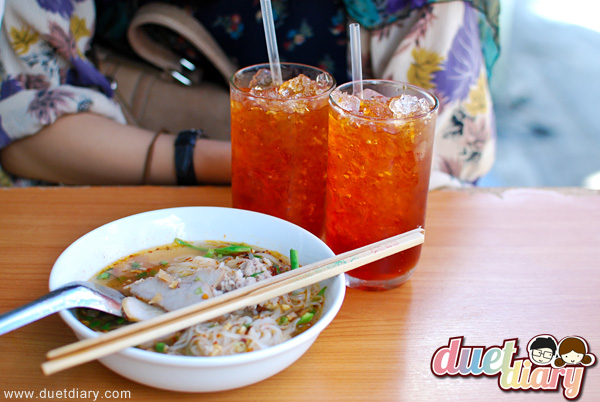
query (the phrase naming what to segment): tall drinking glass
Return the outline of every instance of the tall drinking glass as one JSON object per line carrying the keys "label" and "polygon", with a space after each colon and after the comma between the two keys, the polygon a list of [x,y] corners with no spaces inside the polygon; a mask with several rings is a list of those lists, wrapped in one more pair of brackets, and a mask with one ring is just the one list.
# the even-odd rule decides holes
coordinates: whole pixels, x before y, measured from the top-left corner
{"label": "tall drinking glass", "polygon": [[[421,88],[398,82],[382,80],[362,81],[364,89],[362,99],[353,95],[353,83],[342,84],[330,95],[329,150],[326,199],[326,242],[336,254],[360,247],[416,228],[424,227],[438,100]],[[380,290],[394,288],[408,280],[420,257],[421,245],[407,250],[348,272],[347,281],[350,287],[368,290]]]}
{"label": "tall drinking glass", "polygon": [[329,96],[335,85],[334,77],[319,69],[301,64],[281,63],[283,84],[276,87],[272,83],[268,64],[247,67],[234,74],[230,83],[231,109],[232,181],[233,207],[269,214],[293,222],[321,238],[324,230],[324,209],[326,178]]}

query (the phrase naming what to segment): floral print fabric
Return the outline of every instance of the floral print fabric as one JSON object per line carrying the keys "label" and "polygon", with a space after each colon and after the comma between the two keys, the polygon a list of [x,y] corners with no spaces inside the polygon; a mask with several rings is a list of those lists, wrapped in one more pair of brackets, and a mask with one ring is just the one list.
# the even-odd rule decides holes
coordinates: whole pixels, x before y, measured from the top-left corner
{"label": "floral print fabric", "polygon": [[[364,28],[368,30],[380,29],[391,24],[408,18],[412,12],[425,6],[437,3],[443,3],[457,0],[381,0],[377,1],[365,0],[344,0],[347,11],[351,18],[357,21]],[[479,25],[476,35],[480,37],[487,68],[491,69],[499,53],[499,22],[500,4],[499,0],[462,0],[478,10]]]}
{"label": "floral print fabric", "polygon": [[[104,115],[117,121],[126,123],[119,107],[113,100],[109,81],[85,58],[84,54],[89,45],[95,21],[95,10],[93,0],[7,0],[0,35],[0,149],[16,140],[36,133],[64,114],[86,111]],[[0,183],[10,184],[7,176],[0,173]]]}
{"label": "floral print fabric", "polygon": [[461,184],[474,183],[490,169],[494,161],[496,132],[493,108],[488,83],[488,71],[480,35],[480,22],[478,11],[468,2],[454,1],[425,5],[415,10],[405,19],[396,21],[382,28],[363,32],[363,64],[367,76],[408,82],[426,89],[436,95],[440,101],[434,146],[434,160],[431,187]]}
{"label": "floral print fabric", "polygon": [[[495,149],[495,121],[487,79],[498,50],[498,0],[443,1],[419,0],[272,0],[281,60],[318,66],[332,73],[339,84],[349,80],[346,26],[356,18],[362,25],[363,77],[391,79],[415,84],[434,93],[441,100],[436,132],[432,187],[474,183],[492,167]],[[34,134],[63,114],[89,111],[102,114],[121,122],[125,121],[112,96],[109,84],[85,57],[95,25],[94,3],[90,0],[8,0],[0,41],[0,148],[23,136]],[[267,59],[259,0],[241,0],[192,2],[185,0],[165,0],[183,7],[198,18],[239,67],[263,62]],[[126,43],[127,14],[146,1],[98,0],[99,14],[99,42],[121,44]],[[168,43],[183,55],[193,58],[199,56],[175,38]],[[104,22],[112,22],[113,26],[103,26]]]}

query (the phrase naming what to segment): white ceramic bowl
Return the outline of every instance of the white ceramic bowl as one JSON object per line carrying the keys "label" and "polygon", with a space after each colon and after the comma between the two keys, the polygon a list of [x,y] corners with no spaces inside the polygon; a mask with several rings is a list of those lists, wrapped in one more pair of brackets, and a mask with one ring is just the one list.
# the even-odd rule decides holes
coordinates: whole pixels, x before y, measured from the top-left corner
{"label": "white ceramic bowl", "polygon": [[[221,240],[246,243],[275,250],[286,255],[291,247],[298,250],[300,264],[303,265],[333,256],[333,252],[318,238],[307,231],[286,221],[266,215],[237,209],[212,207],[186,207],[153,211],[130,216],[99,227],[77,240],[62,253],[54,265],[50,277],[50,290],[75,280],[88,280],[97,272],[114,261],[134,252],[172,242],[175,237],[192,240]],[[134,381],[156,388],[188,392],[206,392],[226,390],[241,387],[261,381],[283,370],[303,355],[335,316],[341,307],[345,293],[345,284],[343,274],[320,283],[327,287],[326,300],[321,318],[310,329],[279,345],[263,350],[232,356],[208,357],[171,356],[130,348],[101,359],[102,364],[119,374]],[[68,311],[62,311],[61,317],[80,339],[94,337],[98,334],[82,324]]]}

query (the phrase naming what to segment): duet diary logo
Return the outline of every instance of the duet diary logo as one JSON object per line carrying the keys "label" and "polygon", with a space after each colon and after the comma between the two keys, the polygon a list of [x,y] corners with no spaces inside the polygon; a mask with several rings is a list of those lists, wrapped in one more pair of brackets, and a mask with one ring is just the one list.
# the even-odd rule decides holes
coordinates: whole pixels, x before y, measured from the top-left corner
{"label": "duet diary logo", "polygon": [[589,367],[595,364],[595,356],[590,351],[586,340],[578,336],[567,336],[558,343],[552,335],[542,334],[531,339],[527,346],[528,357],[514,358],[518,351],[518,339],[505,339],[502,346],[463,346],[464,337],[450,338],[447,346],[440,347],[433,355],[430,368],[435,376],[498,376],[498,385],[502,391],[523,391],[530,390],[555,391],[562,385],[564,398],[573,399],[578,397],[582,389],[585,371]]}

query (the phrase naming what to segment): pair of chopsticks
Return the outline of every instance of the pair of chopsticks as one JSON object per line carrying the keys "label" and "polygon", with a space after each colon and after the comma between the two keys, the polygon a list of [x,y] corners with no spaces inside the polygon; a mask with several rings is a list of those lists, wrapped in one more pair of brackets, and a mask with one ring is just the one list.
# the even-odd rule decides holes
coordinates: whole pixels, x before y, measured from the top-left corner
{"label": "pair of chopsticks", "polygon": [[140,322],[91,338],[85,339],[47,352],[48,361],[42,363],[42,371],[48,375],[115,353],[128,347],[135,346],[189,327],[250,305],[256,304],[313,284],[418,245],[424,243],[424,230],[419,228],[327,259],[303,266],[249,286],[232,291],[204,302],[188,306],[145,321]]}

